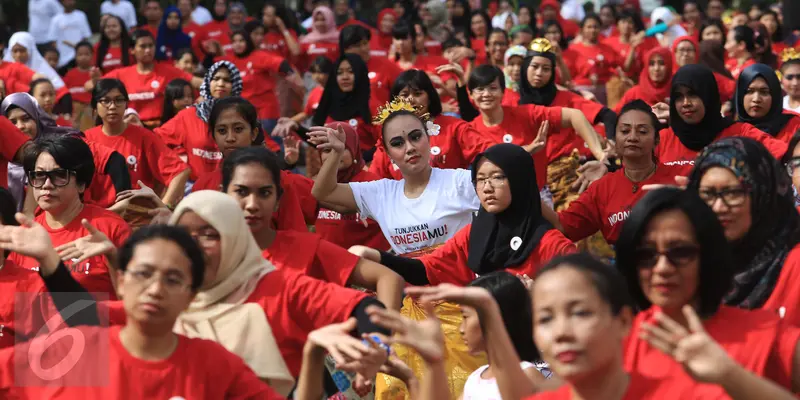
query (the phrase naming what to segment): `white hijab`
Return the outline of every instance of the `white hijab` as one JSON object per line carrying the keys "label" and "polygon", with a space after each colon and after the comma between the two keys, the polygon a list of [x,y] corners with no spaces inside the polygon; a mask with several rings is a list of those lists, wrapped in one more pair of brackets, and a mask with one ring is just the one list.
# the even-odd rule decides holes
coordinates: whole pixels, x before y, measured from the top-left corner
{"label": "white hijab", "polygon": [[511,11],[507,11],[499,15],[494,16],[492,19],[492,27],[506,30],[505,25],[508,18],[511,18],[513,22],[513,27],[519,24],[518,16]]}
{"label": "white hijab", "polygon": [[[658,20],[668,24],[673,21],[675,17],[671,10],[666,7],[656,7],[651,14],[651,25],[655,25]],[[666,36],[668,47],[672,45],[673,41],[679,37],[684,36],[688,34],[684,28],[679,24],[675,24],[668,29],[664,34]]]}
{"label": "white hijab", "polygon": [[27,32],[15,32],[11,37],[3,59],[5,62],[15,62],[12,56],[12,48],[17,44],[26,48],[29,55],[28,61],[24,64],[37,73],[45,76],[50,79],[55,89],[58,90],[64,86],[64,82],[58,74],[48,63],[42,55],[38,51],[34,37]]}

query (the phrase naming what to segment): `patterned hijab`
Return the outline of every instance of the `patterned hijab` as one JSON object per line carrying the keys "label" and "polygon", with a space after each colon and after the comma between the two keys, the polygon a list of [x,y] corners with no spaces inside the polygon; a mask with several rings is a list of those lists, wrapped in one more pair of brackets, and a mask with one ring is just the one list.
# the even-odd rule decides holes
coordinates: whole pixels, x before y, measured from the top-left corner
{"label": "patterned hijab", "polygon": [[800,216],[795,209],[791,181],[785,170],[760,143],[748,138],[734,137],[720,140],[707,147],[697,159],[690,177],[689,188],[697,190],[701,178],[710,167],[724,167],[734,173],[750,193],[752,225],[744,237],[733,244],[734,254],[739,260],[745,261],[745,267],[735,273],[732,290],[724,297],[725,304],[737,306],[748,309],[760,308],[771,295],[780,275],[785,259],[794,246],[800,243]]}
{"label": "patterned hijab", "polygon": [[206,100],[196,105],[196,115],[202,120],[207,123],[211,110],[218,99],[212,97],[210,86],[214,76],[219,69],[224,68],[228,70],[230,74],[232,83],[232,89],[229,96],[240,96],[243,89],[243,85],[240,73],[237,67],[232,63],[228,61],[219,61],[212,65],[205,75],[203,82],[200,88],[200,94]]}

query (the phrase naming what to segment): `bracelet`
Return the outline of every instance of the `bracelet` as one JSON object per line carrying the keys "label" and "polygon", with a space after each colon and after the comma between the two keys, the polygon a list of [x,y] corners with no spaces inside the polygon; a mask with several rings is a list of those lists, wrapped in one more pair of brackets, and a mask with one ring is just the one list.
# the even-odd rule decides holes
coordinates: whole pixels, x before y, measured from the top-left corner
{"label": "bracelet", "polygon": [[[381,348],[385,350],[388,357],[391,353],[391,348],[387,344],[383,343],[379,336],[377,335],[371,335],[369,338]],[[372,345],[369,340],[363,338],[362,342],[366,345],[371,347]]]}

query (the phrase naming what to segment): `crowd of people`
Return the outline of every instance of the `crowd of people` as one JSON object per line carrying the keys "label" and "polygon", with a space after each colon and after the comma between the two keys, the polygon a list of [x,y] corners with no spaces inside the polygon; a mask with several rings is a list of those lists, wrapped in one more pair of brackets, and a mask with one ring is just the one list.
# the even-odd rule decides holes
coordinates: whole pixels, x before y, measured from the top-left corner
{"label": "crowd of people", "polygon": [[269,0],[258,11],[228,0],[174,2],[105,0],[97,34],[74,0],[30,0],[28,29],[8,37],[0,67],[0,396],[5,399],[144,398],[197,399],[564,399],[587,400],[660,399],[793,399],[800,388],[800,249],[800,32],[784,29],[780,1],[731,10],[724,0],[684,0],[680,10],[662,6],[644,13],[638,0],[611,1],[596,10],[557,1],[400,0],[366,21],[347,0],[313,0],[306,15]]}

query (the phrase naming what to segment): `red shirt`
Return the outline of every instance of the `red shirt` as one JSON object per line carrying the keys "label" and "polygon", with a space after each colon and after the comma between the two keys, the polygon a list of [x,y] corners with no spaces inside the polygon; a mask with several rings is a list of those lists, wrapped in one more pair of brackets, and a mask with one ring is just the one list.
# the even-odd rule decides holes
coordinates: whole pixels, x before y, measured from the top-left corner
{"label": "red shirt", "polygon": [[72,97],[73,101],[85,104],[89,104],[91,101],[91,93],[86,90],[84,86],[90,79],[90,75],[89,71],[83,71],[76,67],[69,70],[63,78],[63,80],[69,91]]}
{"label": "red shirt", "polygon": [[592,85],[591,75],[597,75],[597,84],[605,84],[615,73],[616,68],[621,65],[619,58],[615,50],[603,43],[588,46],[581,43],[572,43],[569,48],[579,54],[574,63],[569,65],[573,81],[575,85],[584,86]]}
{"label": "red shirt", "polygon": [[[636,373],[629,373],[630,379],[625,394],[621,400],[651,400],[674,399],[698,399],[693,396],[693,392],[684,387],[676,386],[674,380],[669,379],[655,380],[644,377]],[[554,390],[541,392],[525,398],[525,400],[571,400],[574,398],[572,388],[569,384],[565,384]]]}
{"label": "red shirt", "polygon": [[[377,145],[380,140],[381,131],[381,127],[374,125],[369,122],[364,122],[361,117],[356,117],[346,121],[340,121],[349,123],[359,135],[359,146],[362,151],[370,150]],[[373,107],[373,103],[374,97],[372,97],[370,101],[370,109],[375,111],[376,107]],[[329,116],[326,120],[326,124],[337,121]]]}
{"label": "red shirt", "polygon": [[520,98],[521,98],[520,94],[517,91],[507,88],[506,89],[503,96],[501,106],[512,107],[519,105]]}
{"label": "red shirt", "polygon": [[33,79],[35,72],[23,64],[12,62],[0,61],[0,80],[4,81],[6,95],[21,92],[28,92],[30,83]]}
{"label": "red shirt", "polygon": [[21,131],[4,116],[0,116],[0,132],[2,132],[2,140],[0,140],[0,186],[7,189],[8,187],[8,162],[12,161],[19,150],[30,138]]}
{"label": "red shirt", "polygon": [[[359,213],[344,215],[335,211],[320,207],[315,224],[315,232],[322,238],[345,249],[355,245],[362,245],[386,252],[390,247],[379,226],[373,219],[367,219],[367,227],[364,226]],[[369,171],[361,171],[352,178],[349,182],[364,182],[377,180],[381,178]]]}
{"label": "red shirt", "polygon": [[476,56],[474,62],[475,66],[486,64],[488,55],[487,52],[485,40],[487,40],[483,38],[471,38],[470,43],[470,48],[475,52]]}
{"label": "red shirt", "polygon": [[[661,162],[668,165],[677,165],[682,166],[682,175],[686,175],[691,171],[695,159],[699,153],[684,146],[680,141],[671,128],[667,128],[660,131],[660,142],[657,146],[656,151],[657,159]],[[779,159],[783,156],[787,149],[787,143],[777,139],[761,131],[749,124],[736,122],[721,132],[714,141],[719,140],[723,138],[737,136],[748,137],[757,141],[764,145],[775,158]]]}
{"label": "red shirt", "polygon": [[[437,285],[443,283],[449,283],[464,287],[478,276],[468,267],[469,241],[471,224],[458,232],[449,240],[429,254],[423,255],[419,259],[425,265],[427,277],[431,285]],[[537,269],[556,256],[577,252],[575,245],[558,230],[552,229],[543,235],[538,245],[523,264],[505,270],[516,275],[526,274],[535,277]]]}
{"label": "red shirt", "polygon": [[[109,46],[106,54],[101,65],[103,72],[107,74],[117,69],[125,67],[122,62],[123,59],[121,47],[115,47]],[[97,65],[98,49],[99,44],[95,44],[94,49],[94,59],[92,65]],[[130,54],[127,55],[129,62],[128,66],[135,64],[135,62]]]}
{"label": "red shirt", "polygon": [[[84,351],[74,354],[76,340],[56,340],[43,337],[34,340],[44,349],[38,352],[31,343],[0,351],[0,363],[3,371],[0,375],[0,388],[11,388],[9,393],[32,399],[65,399],[96,400],[113,398],[146,399],[281,399],[278,395],[252,372],[240,357],[230,352],[217,342],[178,335],[178,344],[170,356],[164,360],[148,361],[137,358],[129,353],[120,340],[121,326],[107,327],[82,326],[61,331],[71,337],[81,337],[85,346],[92,346],[90,351]],[[68,364],[70,369],[62,376],[54,380],[39,377],[28,368],[19,368],[19,359],[26,356],[38,358],[51,371],[57,367],[52,365]],[[75,364],[61,362],[76,354]]]}
{"label": "red shirt", "polygon": [[276,80],[280,75],[280,66],[286,59],[265,51],[256,50],[244,57],[231,55],[220,58],[231,62],[239,69],[243,86],[241,97],[251,102],[257,109],[259,119],[278,119],[280,115],[280,109],[275,91]]}
{"label": "red shirt", "polygon": [[[81,224],[81,219],[86,219],[95,227],[109,238],[117,248],[121,247],[128,238],[131,232],[126,222],[116,214],[99,207],[87,204],[75,218],[62,228],[51,228],[47,222],[45,212],[41,213],[35,217],[35,221],[43,226],[49,234],[54,248],[91,234]],[[111,299],[115,299],[116,295],[110,277],[111,270],[104,256],[95,256],[77,266],[71,260],[64,263],[78,282],[91,293],[108,293]],[[38,270],[38,264],[36,260],[13,252],[9,257],[12,261],[21,267],[33,270]]]}
{"label": "red shirt", "polygon": [[298,377],[302,361],[303,349],[308,333],[316,329],[335,323],[343,322],[350,317],[356,305],[369,295],[365,293],[308,277],[290,268],[274,270],[263,277],[246,302],[259,304],[263,308],[282,356],[293,376]]}
{"label": "red shirt", "polygon": [[623,223],[629,216],[632,208],[647,192],[640,187],[650,184],[662,184],[675,185],[675,175],[680,175],[681,167],[660,165],[651,177],[637,184],[634,192],[634,184],[625,175],[623,169],[605,175],[599,180],[591,184],[586,191],[570,203],[567,209],[558,213],[560,222],[563,228],[564,235],[574,241],[578,241],[600,231],[608,243],[614,244],[619,236]]}
{"label": "red shirt", "polygon": [[[468,168],[476,156],[497,142],[480,134],[473,125],[461,119],[444,115],[440,115],[433,119],[434,124],[439,125],[439,134],[429,136],[431,151],[431,166],[438,168],[447,169]],[[403,179],[401,172],[391,161],[383,145],[377,147],[369,170],[379,177],[399,180]]]}
{"label": "red shirt", "polygon": [[209,131],[207,123],[202,120],[197,116],[195,107],[190,107],[180,111],[171,119],[164,124],[154,129],[155,133],[159,135],[167,146],[173,149],[180,155],[186,155],[188,164],[191,168],[190,180],[195,181],[203,174],[217,171],[223,157]]}
{"label": "red shirt", "polygon": [[304,113],[309,117],[313,116],[318,106],[322,96],[324,89],[322,86],[316,86],[310,91],[304,107]]}
{"label": "red shirt", "polygon": [[307,43],[301,44],[301,53],[300,60],[298,63],[299,68],[301,68],[301,72],[307,71],[310,65],[317,56],[324,56],[332,62],[335,62],[339,55],[338,44],[329,42],[318,42],[316,43]]}
{"label": "red shirt", "polygon": [[[565,156],[569,156],[573,149],[577,149],[583,152],[588,149],[583,139],[577,135],[573,128],[561,128],[555,133],[551,122],[550,133],[547,138],[546,149],[548,164],[553,162]],[[570,91],[565,91],[559,90],[549,107],[564,107],[577,109],[582,112],[589,122],[593,125],[597,116],[604,107],[602,104],[585,99],[580,95]]]}
{"label": "red shirt", "polygon": [[[6,259],[0,269],[0,348],[12,346],[17,342],[22,342],[36,335],[44,323],[39,295],[49,296],[42,280],[36,272],[27,269],[21,268],[10,259]],[[19,313],[14,312],[18,305],[19,310],[25,312]],[[21,300],[26,302],[20,305]]]}
{"label": "red shirt", "polygon": [[201,26],[193,40],[195,40],[200,49],[202,49],[202,45],[208,41],[215,41],[219,43],[225,53],[228,54],[232,51],[232,46],[230,38],[230,29],[227,20],[219,21],[213,20]]}
{"label": "red shirt", "polygon": [[[281,186],[284,192],[279,201],[278,210],[273,213],[272,218],[274,228],[278,230],[294,230],[300,232],[308,232],[307,225],[313,225],[316,218],[317,204],[310,192],[314,182],[302,176],[285,171],[281,171]],[[209,190],[222,191],[222,174],[218,171],[206,173],[199,177],[192,187],[192,192],[203,190]]]}
{"label": "red shirt", "polygon": [[168,186],[172,179],[189,167],[180,159],[175,151],[168,148],[161,138],[153,132],[145,128],[129,123],[124,132],[116,136],[109,136],[102,132],[102,126],[97,126],[85,132],[87,139],[114,149],[126,158],[133,188],[139,188],[138,181],[140,180],[149,187],[153,188],[158,183]]}
{"label": "red shirt", "polygon": [[424,48],[427,55],[432,56],[443,56],[443,51],[441,43],[438,41],[430,38],[426,38],[426,39],[423,43]]}
{"label": "red shirt", "polygon": [[[562,107],[546,107],[535,105],[524,105],[515,107],[502,107],[504,115],[502,123],[487,128],[480,116],[469,123],[484,136],[495,143],[513,143],[521,146],[529,144],[536,138],[540,124],[545,121],[549,121],[549,129],[548,142],[552,134],[554,136],[560,131]],[[547,183],[547,166],[548,162],[546,152],[540,151],[532,156],[534,161],[538,187],[543,188]]]}
{"label": "red shirt", "polygon": [[744,69],[752,65],[756,64],[755,60],[751,58],[746,60],[743,64],[739,65],[739,61],[735,58],[731,58],[726,60],[725,64],[726,68],[730,71],[734,79],[738,79],[739,76]]}
{"label": "red shirt", "polygon": [[161,63],[155,63],[153,71],[147,74],[140,74],[134,65],[117,69],[103,76],[103,78],[117,78],[125,85],[130,100],[129,106],[137,111],[143,121],[157,120],[161,118],[165,89],[168,83],[174,79],[181,78],[191,83],[192,75],[169,64]]}
{"label": "red shirt", "polygon": [[[270,30],[268,30],[264,37],[263,43],[261,43],[260,48],[272,54],[288,60],[292,55],[288,47],[283,33]],[[288,31],[296,43],[297,41],[297,34],[289,28]]]}
{"label": "red shirt", "polygon": [[285,231],[278,231],[273,243],[266,249],[262,251],[262,256],[280,269],[285,268],[290,268],[310,277],[342,286],[345,286],[360,258],[343,248],[323,239],[320,235],[309,232]]}
{"label": "red shirt", "polygon": [[793,116],[775,136],[775,138],[783,141],[788,144],[793,136],[800,128],[800,115],[788,110],[784,110],[782,114],[789,114]]}
{"label": "red shirt", "polygon": [[371,57],[367,63],[368,75],[370,82],[371,96],[371,100],[376,102],[382,105],[390,100],[390,96],[392,84],[403,71],[400,67],[386,58],[382,57]]}
{"label": "red shirt", "polygon": [[[783,325],[776,314],[762,310],[746,310],[722,305],[716,314],[704,320],[703,324],[706,331],[719,345],[723,347],[728,355],[746,369],[759,376],[766,377],[787,388],[792,384],[782,375],[791,376],[792,360],[800,331],[796,328]],[[673,379],[677,381],[676,386],[691,388],[695,398],[718,398],[724,394],[724,390],[719,386],[696,382],[688,375],[680,364],[639,337],[642,322],[651,320],[657,310],[656,306],[637,314],[624,347],[624,363],[627,370],[654,380]]]}
{"label": "red shirt", "polygon": [[800,287],[796,284],[800,278],[800,245],[796,245],[789,253],[786,258],[775,286],[770,296],[761,308],[767,310],[774,312],[779,315],[783,312],[783,320],[792,325],[800,327]]}
{"label": "red shirt", "polygon": [[108,208],[116,202],[116,188],[113,181],[109,175],[105,172],[109,158],[113,154],[114,150],[106,146],[90,141],[86,141],[93,155],[95,166],[95,170],[90,184],[88,188],[84,193],[84,203],[97,205],[102,208]]}
{"label": "red shirt", "polygon": [[726,102],[732,99],[735,93],[736,85],[736,81],[721,74],[714,72],[715,79],[717,83],[720,94],[720,98],[721,102]]}
{"label": "red shirt", "polygon": [[[629,70],[625,72],[628,77],[638,80],[639,74],[644,66],[643,56],[651,49],[660,45],[656,38],[651,37],[645,39],[634,51],[633,61]],[[618,60],[620,67],[624,67],[627,58],[631,50],[631,43],[622,43],[619,35],[613,35],[601,41],[607,46],[614,50]]]}

